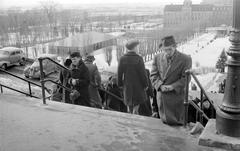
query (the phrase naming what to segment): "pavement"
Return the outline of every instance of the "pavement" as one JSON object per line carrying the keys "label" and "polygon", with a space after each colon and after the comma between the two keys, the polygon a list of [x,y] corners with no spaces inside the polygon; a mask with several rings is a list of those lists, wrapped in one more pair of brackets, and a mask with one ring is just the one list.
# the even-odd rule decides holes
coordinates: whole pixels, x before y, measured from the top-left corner
{"label": "pavement", "polygon": [[0,94],[0,151],[73,151],[149,151],[222,151],[222,149],[213,148],[201,146],[197,144],[198,137],[190,135],[188,130],[182,127],[176,127],[165,125],[158,119],[136,115],[134,115],[112,111],[103,110],[51,101],[47,101],[47,105],[43,105],[41,100],[28,97],[2,94]]}

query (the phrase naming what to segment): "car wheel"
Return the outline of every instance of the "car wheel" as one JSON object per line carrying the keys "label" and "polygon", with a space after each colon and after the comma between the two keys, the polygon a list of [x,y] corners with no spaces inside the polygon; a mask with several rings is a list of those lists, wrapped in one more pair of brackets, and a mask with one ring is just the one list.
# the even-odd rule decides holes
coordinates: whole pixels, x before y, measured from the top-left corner
{"label": "car wheel", "polygon": [[7,64],[4,63],[1,67],[4,71],[5,70],[7,69]]}

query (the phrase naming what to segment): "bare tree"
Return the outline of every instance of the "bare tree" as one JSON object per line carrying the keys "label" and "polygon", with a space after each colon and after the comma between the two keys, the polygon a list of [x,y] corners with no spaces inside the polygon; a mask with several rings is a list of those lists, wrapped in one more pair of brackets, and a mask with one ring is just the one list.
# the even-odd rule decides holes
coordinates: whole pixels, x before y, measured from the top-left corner
{"label": "bare tree", "polygon": [[57,3],[51,0],[47,1],[41,1],[40,3],[44,13],[45,13],[48,19],[49,25],[51,32],[50,31],[50,36],[53,37],[53,26],[54,28],[57,24],[57,11],[60,5]]}

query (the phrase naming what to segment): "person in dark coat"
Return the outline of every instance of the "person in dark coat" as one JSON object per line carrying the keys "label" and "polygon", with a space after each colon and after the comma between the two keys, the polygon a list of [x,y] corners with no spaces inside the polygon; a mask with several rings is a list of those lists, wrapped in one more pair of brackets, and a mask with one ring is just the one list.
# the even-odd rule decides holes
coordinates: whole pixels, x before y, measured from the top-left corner
{"label": "person in dark coat", "polygon": [[[72,63],[70,67],[70,74],[71,76],[68,82],[71,86],[73,90],[77,90],[79,93],[77,98],[73,100],[74,102],[74,104],[86,106],[90,106],[90,101],[88,89],[90,82],[90,78],[88,69],[82,60],[82,59],[79,52],[73,52],[70,56]],[[74,93],[73,95],[75,95]]]}
{"label": "person in dark coat", "polygon": [[[106,102],[106,106],[110,108],[111,110],[123,112],[127,112],[127,108],[123,101],[118,99],[115,97],[111,95],[107,94],[105,96]],[[109,77],[108,82],[106,88],[106,90],[119,97],[119,98],[123,98],[122,89],[119,88],[117,84],[117,76],[115,75],[113,75]]]}
{"label": "person in dark coat", "polygon": [[[62,85],[68,88],[71,88],[70,83],[69,85],[68,81],[70,77],[70,71],[65,69],[62,69],[60,72],[59,79]],[[74,103],[70,100],[70,92],[66,90],[63,88],[61,88],[62,92],[62,102],[67,103],[72,103],[70,104]],[[64,66],[67,68],[69,68],[72,62],[71,59],[66,59],[64,63]]]}
{"label": "person in dark coat", "polygon": [[148,86],[146,91],[147,95],[147,98],[145,102],[140,104],[139,110],[139,114],[145,116],[151,116],[152,114],[151,104],[150,99],[153,98],[154,94],[153,95],[153,90],[152,85],[150,79],[150,72],[147,68],[146,71],[148,82]]}
{"label": "person in dark coat", "polygon": [[128,52],[121,57],[119,61],[118,70],[118,75],[117,73],[118,79],[118,86],[123,88],[124,104],[128,107],[128,111],[129,113],[138,114],[139,105],[147,100],[146,90],[148,86],[148,84],[147,77],[143,60],[143,58],[136,53],[137,47],[139,43],[139,42],[135,40],[130,40],[126,45],[127,50],[128,48]]}
{"label": "person in dark coat", "polygon": [[180,52],[176,48],[176,44],[173,36],[168,36],[162,39],[162,52],[155,56],[153,61],[151,73],[151,80],[154,87],[157,91],[157,101],[159,112],[160,117],[164,123],[171,125],[182,125],[184,122],[184,96],[185,90],[184,90],[186,82],[186,75],[185,71],[191,68],[192,64],[192,60],[191,57]]}
{"label": "person in dark coat", "polygon": [[102,86],[101,85],[101,77],[97,67],[93,62],[95,60],[94,56],[90,55],[88,55],[84,61],[84,62],[87,67],[89,71],[90,79],[89,91],[90,99],[90,103],[92,107],[102,108],[102,100],[98,91],[98,87]]}

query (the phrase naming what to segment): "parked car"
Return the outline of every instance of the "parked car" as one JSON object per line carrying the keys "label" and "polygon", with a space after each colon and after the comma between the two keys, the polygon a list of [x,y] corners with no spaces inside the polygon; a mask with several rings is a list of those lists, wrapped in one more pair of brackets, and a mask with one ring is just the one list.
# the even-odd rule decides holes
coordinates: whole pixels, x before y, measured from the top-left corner
{"label": "parked car", "polygon": [[17,64],[21,65],[25,65],[25,60],[26,62],[25,56],[23,52],[20,48],[12,47],[7,47],[0,49],[0,67],[4,69],[5,71],[9,66]]}
{"label": "parked car", "polygon": [[[37,58],[35,60],[32,65],[25,68],[24,70],[24,74],[26,78],[40,78],[40,65],[38,59],[38,58],[43,57],[48,57],[57,62],[59,62],[57,58],[59,57],[55,54],[43,54],[41,55]],[[46,59],[44,60],[43,61],[43,71],[44,77],[45,77],[50,74],[59,70],[59,69],[56,64],[51,61],[47,59]]]}

